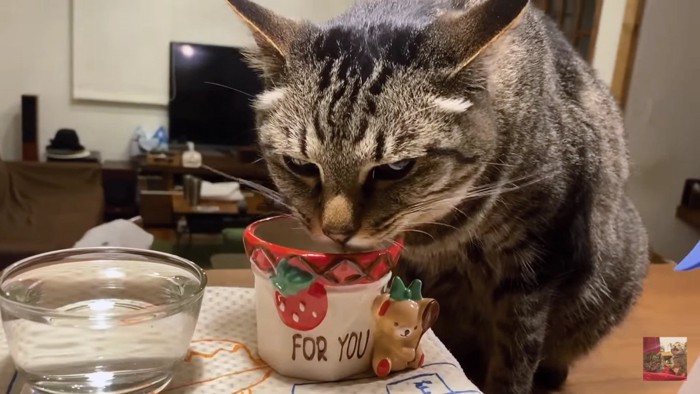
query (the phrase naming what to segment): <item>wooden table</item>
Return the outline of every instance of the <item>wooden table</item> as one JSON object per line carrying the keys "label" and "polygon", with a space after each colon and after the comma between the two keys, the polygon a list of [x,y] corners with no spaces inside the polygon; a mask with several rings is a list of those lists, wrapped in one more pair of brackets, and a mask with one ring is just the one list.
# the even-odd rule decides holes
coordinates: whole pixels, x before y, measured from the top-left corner
{"label": "wooden table", "polygon": [[250,192],[242,192],[245,199],[245,205],[235,201],[225,201],[209,199],[202,199],[196,207],[189,204],[182,193],[176,193],[171,196],[172,202],[173,214],[176,220],[184,217],[186,226],[182,227],[178,225],[176,232],[176,243],[179,244],[182,236],[187,234],[191,245],[193,233],[204,234],[220,234],[225,228],[243,228],[255,221],[271,215],[268,213],[271,208],[263,196]]}
{"label": "wooden table", "polygon": [[239,207],[237,201],[223,201],[202,199],[197,206],[193,206],[188,203],[183,194],[173,194],[172,197],[173,212],[177,215],[229,215],[235,215],[239,213]]}
{"label": "wooden table", "polygon": [[[594,351],[575,365],[564,389],[561,393],[570,394],[602,394],[615,393],[656,394],[677,393],[683,382],[646,382],[642,380],[642,337],[648,336],[688,337],[688,368],[691,369],[700,353],[700,270],[680,273],[674,272],[672,264],[654,264],[650,268],[643,295],[627,320],[610,335],[600,343]],[[239,270],[212,270],[208,272],[210,286],[224,286],[253,287],[253,273],[247,269]]]}
{"label": "wooden table", "polygon": [[[210,214],[217,215],[235,215],[241,213],[241,208],[239,202],[233,201],[223,201],[203,198],[197,206],[193,206],[189,204],[182,193],[175,193],[172,196],[173,213],[177,215],[199,214],[204,215]],[[274,209],[266,200],[265,197],[257,193],[247,191],[242,193],[245,199],[245,214],[261,216],[270,214]]]}

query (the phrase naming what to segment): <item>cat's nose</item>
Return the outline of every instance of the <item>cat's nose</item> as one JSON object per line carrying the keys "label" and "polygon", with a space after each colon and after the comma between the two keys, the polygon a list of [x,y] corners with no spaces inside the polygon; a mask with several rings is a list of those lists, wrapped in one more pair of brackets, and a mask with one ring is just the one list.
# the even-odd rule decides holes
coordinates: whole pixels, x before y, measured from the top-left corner
{"label": "cat's nose", "polygon": [[358,227],[354,217],[355,211],[351,202],[345,195],[337,195],[325,202],[321,218],[321,229],[326,236],[337,243],[343,245],[347,243],[358,230]]}
{"label": "cat's nose", "polygon": [[324,229],[324,234],[332,240],[339,244],[343,245],[347,243],[354,234],[351,232],[341,232],[325,231]]}

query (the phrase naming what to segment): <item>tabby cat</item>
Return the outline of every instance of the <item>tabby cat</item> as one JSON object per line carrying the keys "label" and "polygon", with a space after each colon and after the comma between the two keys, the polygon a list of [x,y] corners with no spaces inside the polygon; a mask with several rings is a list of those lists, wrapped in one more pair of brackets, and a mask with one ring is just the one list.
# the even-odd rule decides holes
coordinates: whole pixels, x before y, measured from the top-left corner
{"label": "tabby cat", "polygon": [[441,302],[441,317],[433,329],[459,361],[467,376],[488,394],[529,393],[536,389],[556,389],[565,382],[570,365],[622,321],[639,295],[648,265],[647,237],[637,211],[624,191],[628,175],[628,157],[621,115],[608,90],[547,17],[525,0],[362,0],[344,14],[322,24],[287,19],[248,0],[229,0],[233,9],[249,27],[257,43],[248,53],[249,62],[263,75],[267,89],[255,99],[260,147],[274,182],[297,218],[316,236],[349,247],[367,247],[402,236],[406,243],[398,271],[407,280],[417,277],[424,281],[424,294]]}

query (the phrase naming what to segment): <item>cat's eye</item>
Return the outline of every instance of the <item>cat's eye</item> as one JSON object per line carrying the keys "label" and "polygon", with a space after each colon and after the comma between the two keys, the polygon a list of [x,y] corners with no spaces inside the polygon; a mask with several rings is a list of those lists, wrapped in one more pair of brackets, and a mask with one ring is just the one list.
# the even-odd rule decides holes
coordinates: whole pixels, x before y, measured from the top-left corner
{"label": "cat's eye", "polygon": [[399,180],[407,176],[413,168],[415,164],[415,159],[407,159],[375,167],[372,171],[372,177],[376,180],[386,180],[390,181],[395,180]]}
{"label": "cat's eye", "polygon": [[284,156],[283,160],[288,169],[298,175],[306,177],[316,177],[320,175],[320,171],[317,165],[313,163],[301,160],[288,156]]}

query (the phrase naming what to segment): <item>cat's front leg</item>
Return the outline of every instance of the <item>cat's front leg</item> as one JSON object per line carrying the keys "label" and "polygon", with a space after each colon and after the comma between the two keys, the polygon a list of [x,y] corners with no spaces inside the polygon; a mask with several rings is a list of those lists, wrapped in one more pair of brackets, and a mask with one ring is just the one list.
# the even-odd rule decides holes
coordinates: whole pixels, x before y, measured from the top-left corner
{"label": "cat's front leg", "polygon": [[494,301],[495,311],[493,318],[494,339],[485,388],[485,394],[530,394],[533,388],[533,378],[541,357],[541,353],[545,335],[549,305],[549,297],[546,293],[522,294],[517,293],[504,295],[496,292]]}

